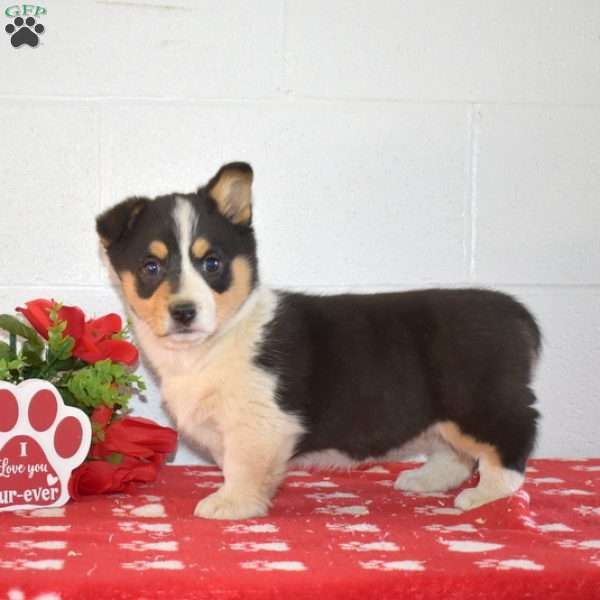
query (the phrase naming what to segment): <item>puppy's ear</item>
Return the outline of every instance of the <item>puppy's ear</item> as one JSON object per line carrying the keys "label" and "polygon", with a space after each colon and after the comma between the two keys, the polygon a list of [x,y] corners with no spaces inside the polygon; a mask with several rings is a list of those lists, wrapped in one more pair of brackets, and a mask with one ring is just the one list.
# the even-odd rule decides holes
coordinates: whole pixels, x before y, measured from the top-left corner
{"label": "puppy's ear", "polygon": [[207,186],[207,190],[216,203],[220,212],[233,223],[246,225],[250,224],[252,216],[252,192],[253,170],[249,164],[242,162],[235,162],[224,165],[210,181]]}
{"label": "puppy's ear", "polygon": [[96,229],[103,245],[107,248],[115,242],[122,238],[126,233],[132,229],[137,219],[149,202],[147,199],[134,197],[126,200],[109,209],[96,218]]}

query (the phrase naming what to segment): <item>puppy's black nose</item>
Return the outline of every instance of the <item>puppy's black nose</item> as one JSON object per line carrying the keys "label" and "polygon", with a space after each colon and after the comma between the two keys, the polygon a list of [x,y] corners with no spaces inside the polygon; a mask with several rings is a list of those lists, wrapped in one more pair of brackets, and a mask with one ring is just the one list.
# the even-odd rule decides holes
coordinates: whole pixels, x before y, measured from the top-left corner
{"label": "puppy's black nose", "polygon": [[190,303],[182,303],[169,306],[169,311],[174,321],[182,325],[188,325],[195,319],[197,312],[194,304]]}

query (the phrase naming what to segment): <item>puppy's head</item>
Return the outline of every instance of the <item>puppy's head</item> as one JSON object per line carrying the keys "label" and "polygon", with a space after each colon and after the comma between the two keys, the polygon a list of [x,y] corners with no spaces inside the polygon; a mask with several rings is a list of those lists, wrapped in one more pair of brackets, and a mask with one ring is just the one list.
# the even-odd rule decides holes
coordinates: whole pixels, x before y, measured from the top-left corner
{"label": "puppy's head", "polygon": [[217,332],[234,316],[257,284],[256,242],[251,224],[252,210],[251,198],[252,170],[247,163],[231,163],[222,167],[209,183],[193,194],[173,194],[152,199],[136,197],[125,200],[97,217],[97,230],[112,265],[120,280],[125,298],[135,316],[146,324],[155,335],[171,345],[200,343]]}

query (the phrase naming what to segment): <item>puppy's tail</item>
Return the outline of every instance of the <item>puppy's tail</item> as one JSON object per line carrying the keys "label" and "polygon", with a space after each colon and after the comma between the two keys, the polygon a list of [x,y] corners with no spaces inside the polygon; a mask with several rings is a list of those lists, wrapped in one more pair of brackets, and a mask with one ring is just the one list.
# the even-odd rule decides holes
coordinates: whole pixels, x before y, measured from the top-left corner
{"label": "puppy's tail", "polygon": [[522,329],[527,343],[529,347],[531,360],[531,371],[533,372],[536,368],[542,353],[543,336],[537,320],[533,315],[526,307],[519,303],[520,310],[520,319],[522,323]]}

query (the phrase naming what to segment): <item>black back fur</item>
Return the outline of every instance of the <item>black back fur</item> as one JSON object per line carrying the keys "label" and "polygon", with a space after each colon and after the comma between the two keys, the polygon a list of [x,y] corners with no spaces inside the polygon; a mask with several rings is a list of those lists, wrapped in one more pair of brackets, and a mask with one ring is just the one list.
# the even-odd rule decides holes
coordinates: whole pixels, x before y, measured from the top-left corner
{"label": "black back fur", "polygon": [[463,433],[496,447],[505,467],[522,471],[534,445],[538,412],[532,405],[536,399],[530,388],[533,365],[540,351],[540,331],[532,315],[513,298],[498,292],[472,289],[450,290],[434,289],[390,294],[325,296],[321,297],[282,293],[277,315],[272,323],[257,360],[259,365],[279,374],[278,400],[285,410],[300,415],[308,428],[297,449],[297,453],[335,448],[355,459],[378,457],[410,440],[436,422],[451,421],[457,424]]}

